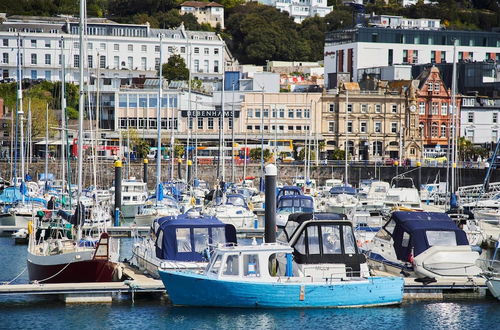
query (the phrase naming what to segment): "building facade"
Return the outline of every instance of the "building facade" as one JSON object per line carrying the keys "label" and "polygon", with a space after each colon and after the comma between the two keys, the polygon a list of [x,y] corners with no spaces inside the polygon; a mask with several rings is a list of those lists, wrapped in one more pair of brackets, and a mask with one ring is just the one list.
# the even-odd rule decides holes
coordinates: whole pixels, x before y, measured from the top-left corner
{"label": "building facade", "polygon": [[[221,79],[224,70],[226,51],[225,43],[214,32],[188,31],[182,28],[168,30],[150,28],[148,24],[142,25],[120,24],[104,19],[89,18],[87,22],[87,32],[85,48],[86,57],[84,61],[91,75],[99,75],[109,78],[130,79],[136,77],[155,77],[160,63],[166,63],[170,55],[177,54],[183,57],[187,66],[191,68],[193,77],[204,80]],[[18,47],[18,38],[21,46],[19,54],[23,78],[56,81],[61,80],[63,62],[66,74],[66,82],[79,82],[79,34],[78,19],[71,17],[35,17],[11,16],[0,24],[0,50],[1,56],[0,71],[3,79],[10,78],[17,79]],[[162,59],[160,59],[160,34],[162,38]]]}
{"label": "building facade", "polygon": [[190,1],[186,1],[181,4],[180,14],[192,13],[197,19],[199,23],[206,23],[215,28],[218,26],[220,29],[224,29],[224,6],[218,3],[214,2]]}
{"label": "building facade", "polygon": [[461,135],[476,145],[489,146],[498,142],[500,129],[500,99],[496,99],[483,97],[468,97],[464,96],[462,100],[460,116],[461,125],[460,130]]}
{"label": "building facade", "polygon": [[329,91],[322,96],[321,100],[323,104],[322,121],[322,135],[326,143],[326,151],[329,159],[333,156],[333,152],[337,149],[344,151],[347,144],[350,157],[357,160],[379,160],[384,158],[401,159],[419,159],[421,155],[421,140],[418,129],[418,114],[410,110],[409,100],[404,93],[397,90],[392,90],[383,82],[378,83],[375,88],[361,89],[358,83],[346,82],[340,84],[338,89]]}
{"label": "building facade", "polygon": [[358,70],[368,68],[388,66],[395,64],[417,64],[453,62],[453,44],[455,39],[457,55],[456,61],[481,61],[485,60],[500,61],[500,33],[494,32],[415,29],[368,27],[360,27],[352,29],[331,32],[326,35],[324,56],[326,88],[334,88],[331,84],[331,76],[337,73],[348,72],[355,82],[359,79]]}
{"label": "building facade", "polygon": [[272,6],[276,8],[281,11],[288,12],[290,16],[296,23],[301,23],[305,18],[317,16],[323,17],[330,13],[333,9],[333,7],[327,5],[327,0],[258,0],[258,2],[267,5]]}

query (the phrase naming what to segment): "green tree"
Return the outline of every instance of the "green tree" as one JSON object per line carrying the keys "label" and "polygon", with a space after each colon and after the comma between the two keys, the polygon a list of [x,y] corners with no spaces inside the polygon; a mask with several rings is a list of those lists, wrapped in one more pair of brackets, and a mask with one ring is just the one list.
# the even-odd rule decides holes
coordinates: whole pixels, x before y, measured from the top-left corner
{"label": "green tree", "polygon": [[[249,155],[251,159],[256,161],[261,159],[261,148],[254,148],[250,150]],[[264,161],[266,162],[271,158],[272,154],[270,150],[268,149],[264,149],[263,158],[264,156]]]}
{"label": "green tree", "polygon": [[[305,148],[302,148],[299,152],[297,156],[297,159],[300,160],[305,160]],[[308,149],[308,159],[313,160],[317,159],[315,157],[316,154],[314,150],[311,150],[310,153]]]}
{"label": "green tree", "polygon": [[139,132],[136,130],[138,129],[130,128],[127,130],[121,131],[122,137],[123,140],[128,139],[132,151],[136,152],[137,156],[140,158],[145,158],[149,152],[150,148],[149,144],[145,139],[141,138]]}
{"label": "green tree", "polygon": [[338,149],[334,149],[336,150],[333,150],[331,159],[336,160],[345,160],[345,150]]}
{"label": "green tree", "polygon": [[167,62],[162,65],[162,71],[163,77],[169,81],[182,80],[189,80],[189,71],[185,63],[183,58],[177,54],[173,54],[175,55],[170,56]]}

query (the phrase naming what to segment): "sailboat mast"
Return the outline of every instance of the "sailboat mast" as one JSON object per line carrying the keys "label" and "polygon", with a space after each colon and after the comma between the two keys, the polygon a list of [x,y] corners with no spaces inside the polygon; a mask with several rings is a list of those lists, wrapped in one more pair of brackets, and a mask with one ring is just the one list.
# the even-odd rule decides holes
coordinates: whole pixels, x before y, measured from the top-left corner
{"label": "sailboat mast", "polygon": [[349,106],[348,95],[348,91],[347,89],[345,90],[346,96],[346,103],[345,108],[346,112],[345,119],[345,166],[344,181],[346,187],[348,184],[348,147],[349,149],[348,142],[348,110]]}
{"label": "sailboat mast", "polygon": [[79,109],[78,132],[78,158],[77,181],[77,188],[78,186],[77,195],[77,201],[79,205],[82,192],[83,179],[82,175],[83,169],[83,129],[84,107],[84,53],[85,55],[84,46],[84,31],[85,9],[85,0],[80,0],[80,10],[79,33],[79,102]]}
{"label": "sailboat mast", "polygon": [[157,112],[156,116],[157,122],[157,143],[156,164],[156,203],[158,204],[160,194],[161,172],[161,123],[162,89],[163,89],[162,68],[161,61],[163,52],[162,49],[162,40],[163,36],[161,33],[159,37],[160,38],[159,43],[160,58],[159,75],[158,96],[159,100],[157,103]]}
{"label": "sailboat mast", "polygon": [[[19,73],[18,74],[19,78],[17,99],[18,97],[18,114],[19,118],[20,138],[20,145],[21,167],[21,182],[24,183],[25,177],[24,141],[24,121],[23,104],[22,81],[21,69],[20,60],[20,42],[18,44],[19,68],[18,66]],[[24,192],[22,195],[22,201],[24,204]],[[17,178],[14,179],[17,180]],[[20,40],[20,36],[19,39]]]}
{"label": "sailboat mast", "polygon": [[[225,68],[224,57],[222,57],[222,66],[223,70],[222,81],[221,102],[221,125],[220,130],[221,128],[222,158],[222,169],[221,167],[222,173],[222,181],[225,182],[225,157],[226,153],[225,146],[225,136],[224,132],[225,128],[224,119],[225,121],[225,116],[224,112],[225,108],[224,104],[225,102],[224,96],[225,84]],[[221,54],[223,54],[223,50],[221,48]]]}
{"label": "sailboat mast", "polygon": [[46,121],[45,140],[45,191],[47,191],[48,185],[48,181],[47,183],[48,177],[48,145],[49,131],[48,129],[49,123],[48,106],[48,102],[46,105]]}
{"label": "sailboat mast", "polygon": [[66,165],[65,161],[66,139],[67,134],[66,129],[66,117],[65,112],[66,108],[65,85],[65,68],[64,45],[64,39],[65,38],[61,37],[61,95],[61,129],[62,127],[61,134],[61,154],[62,172],[61,176],[62,184],[62,194],[64,194],[66,188],[65,181],[65,169]]}
{"label": "sailboat mast", "polygon": [[456,157],[457,153],[456,137],[457,113],[456,115],[457,110],[456,103],[456,47],[456,40],[454,40],[453,55],[453,60],[452,83],[451,105],[452,113],[452,138],[451,142],[452,146],[452,152],[451,181],[451,193],[454,194],[456,189],[455,184],[455,169],[457,160]]}

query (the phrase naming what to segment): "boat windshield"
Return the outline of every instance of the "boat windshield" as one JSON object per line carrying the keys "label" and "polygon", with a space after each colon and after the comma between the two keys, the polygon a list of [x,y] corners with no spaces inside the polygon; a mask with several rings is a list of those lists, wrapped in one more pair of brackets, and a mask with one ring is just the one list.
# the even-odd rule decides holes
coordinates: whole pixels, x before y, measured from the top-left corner
{"label": "boat windshield", "polygon": [[288,198],[286,199],[280,199],[278,203],[277,209],[278,213],[290,213],[303,212],[312,213],[314,210],[313,199],[297,198]]}
{"label": "boat windshield", "polygon": [[427,240],[429,244],[429,246],[457,246],[456,235],[454,231],[433,231],[428,230],[426,233]]}
{"label": "boat windshield", "polygon": [[246,207],[246,205],[243,197],[241,196],[228,196],[227,199],[226,204],[236,206]]}

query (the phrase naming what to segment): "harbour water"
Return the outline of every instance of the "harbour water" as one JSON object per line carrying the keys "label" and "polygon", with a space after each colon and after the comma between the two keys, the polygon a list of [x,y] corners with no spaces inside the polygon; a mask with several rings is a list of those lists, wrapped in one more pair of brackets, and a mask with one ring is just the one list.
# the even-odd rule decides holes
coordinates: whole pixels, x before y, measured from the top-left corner
{"label": "harbour water", "polygon": [[[109,304],[66,305],[52,296],[0,296],[0,329],[7,329],[145,329],[313,329],[386,329],[390,328],[423,329],[496,329],[500,323],[500,303],[492,298],[475,300],[431,301],[415,301],[405,302],[399,307],[341,309],[273,310],[218,309],[212,308],[184,308],[171,306],[166,299],[155,295],[137,297],[133,303],[127,295]],[[0,237],[0,281],[9,281],[22,272],[26,265],[26,246],[14,245],[12,238]],[[131,239],[122,239],[122,258],[130,258]],[[17,278],[16,283],[27,283],[27,272]]]}

